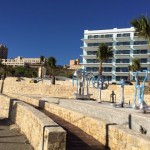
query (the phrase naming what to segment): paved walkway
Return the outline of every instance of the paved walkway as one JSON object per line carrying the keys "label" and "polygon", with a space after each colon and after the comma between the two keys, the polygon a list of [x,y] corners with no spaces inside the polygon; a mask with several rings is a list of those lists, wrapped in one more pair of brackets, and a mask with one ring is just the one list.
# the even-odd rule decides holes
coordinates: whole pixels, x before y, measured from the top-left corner
{"label": "paved walkway", "polygon": [[106,150],[106,148],[99,142],[89,135],[82,131],[82,130],[66,121],[59,117],[51,113],[44,110],[39,110],[41,111],[51,118],[52,119],[61,126],[67,131],[67,137],[66,150]]}
{"label": "paved walkway", "polygon": [[32,146],[29,144],[25,136],[19,133],[20,132],[16,129],[18,128],[7,119],[0,119],[0,150],[33,150]]}

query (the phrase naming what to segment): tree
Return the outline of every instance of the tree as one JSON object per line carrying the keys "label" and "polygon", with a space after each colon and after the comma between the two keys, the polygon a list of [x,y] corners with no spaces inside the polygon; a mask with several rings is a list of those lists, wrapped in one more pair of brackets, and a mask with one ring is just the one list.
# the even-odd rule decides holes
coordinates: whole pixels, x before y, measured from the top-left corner
{"label": "tree", "polygon": [[40,58],[40,63],[44,62],[45,58],[45,56],[41,55]]}
{"label": "tree", "polygon": [[56,66],[56,59],[53,57],[49,57],[47,61],[48,66],[50,69],[52,78],[51,83],[54,84],[55,84],[55,79],[54,70]]}
{"label": "tree", "polygon": [[135,31],[139,37],[141,37],[147,39],[150,45],[150,21],[148,17],[146,16],[142,16],[136,19],[133,19],[130,23],[132,24],[135,29]]}
{"label": "tree", "polygon": [[[142,16],[136,19],[133,19],[130,23],[132,24],[135,29],[135,32],[137,32],[138,36],[144,38],[148,40],[149,45],[150,47],[150,21],[148,17],[146,16]],[[150,82],[149,80],[149,84],[150,86]]]}
{"label": "tree", "polygon": [[112,48],[107,46],[107,45],[103,43],[102,42],[98,48],[97,54],[97,58],[98,58],[100,63],[99,68],[99,74],[101,77],[102,73],[102,63],[106,60],[114,56],[112,49]]}
{"label": "tree", "polygon": [[140,60],[138,58],[134,58],[132,61],[132,65],[129,66],[129,70],[135,72],[136,71],[140,71],[141,67]]}
{"label": "tree", "polygon": [[[132,65],[128,66],[129,71],[134,71],[132,72],[140,71],[141,67],[140,60],[138,58],[134,58],[132,61]],[[138,84],[140,84],[140,82],[138,80]],[[139,80],[139,77],[137,77],[138,79]]]}

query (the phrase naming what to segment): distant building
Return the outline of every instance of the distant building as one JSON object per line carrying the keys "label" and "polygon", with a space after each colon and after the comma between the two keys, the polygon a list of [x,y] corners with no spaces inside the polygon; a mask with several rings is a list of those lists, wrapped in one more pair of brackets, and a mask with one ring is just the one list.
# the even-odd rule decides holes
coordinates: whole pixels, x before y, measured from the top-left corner
{"label": "distant building", "polygon": [[7,59],[8,53],[8,49],[5,45],[1,44],[0,45],[0,59]]}
{"label": "distant building", "polygon": [[69,69],[77,69],[81,68],[80,61],[80,59],[75,59],[77,60],[70,60],[70,65]]}
{"label": "distant building", "polygon": [[39,65],[40,67],[41,62],[40,58],[25,58],[18,56],[18,57],[11,59],[2,59],[2,64],[10,66],[24,66],[29,65],[30,66]]}

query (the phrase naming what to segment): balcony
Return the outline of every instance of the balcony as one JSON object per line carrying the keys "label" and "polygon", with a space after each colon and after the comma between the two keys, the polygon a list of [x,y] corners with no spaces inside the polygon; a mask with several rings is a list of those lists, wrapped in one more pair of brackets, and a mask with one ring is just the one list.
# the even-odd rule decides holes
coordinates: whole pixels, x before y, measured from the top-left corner
{"label": "balcony", "polygon": [[113,37],[105,38],[106,37],[102,38],[94,38],[84,39],[80,39],[86,43],[102,43],[105,42],[103,43],[108,42],[113,42]]}
{"label": "balcony", "polygon": [[126,41],[130,41],[131,40],[130,36],[128,37],[116,37],[116,41],[121,42]]}
{"label": "balcony", "polygon": [[130,65],[130,61],[129,64],[127,61],[126,63],[122,62],[119,62],[114,64],[116,65],[114,66],[118,67],[123,66],[121,67],[126,67]]}
{"label": "balcony", "polygon": [[86,66],[84,67],[99,67],[99,63],[83,63],[85,62],[79,64]]}
{"label": "balcony", "polygon": [[144,41],[145,39],[138,36],[134,36],[133,39],[135,41]]}
{"label": "balcony", "polygon": [[89,47],[79,47],[82,49],[86,51],[96,51],[98,48],[98,46],[91,46]]}
{"label": "balcony", "polygon": [[133,54],[133,57],[138,58],[149,58],[150,56],[150,54],[146,53],[148,54]]}
{"label": "balcony", "polygon": [[[99,63],[90,63],[82,62],[84,63],[80,63],[80,64],[85,66],[86,67],[99,67]],[[103,63],[103,67],[112,67],[112,63]]]}
{"label": "balcony", "polygon": [[86,59],[97,59],[96,55],[79,55],[82,57]]}
{"label": "balcony", "polygon": [[130,73],[129,72],[125,72],[119,71],[121,72],[116,72],[114,73],[118,76],[126,76]]}
{"label": "balcony", "polygon": [[115,49],[120,50],[125,50],[123,49],[130,50],[130,45],[115,45]]}
{"label": "balcony", "polygon": [[141,62],[141,66],[144,67],[149,67],[150,66],[150,62]]}
{"label": "balcony", "polygon": [[108,75],[106,76],[110,75],[109,76],[113,74],[112,71],[108,72],[102,71],[102,75]]}
{"label": "balcony", "polygon": [[148,47],[149,49],[148,44],[143,44],[139,45],[133,45],[133,48],[136,49],[148,49]]}
{"label": "balcony", "polygon": [[130,54],[115,54],[115,57],[118,58],[130,58]]}
{"label": "balcony", "polygon": [[120,42],[129,41],[130,41],[131,37],[130,39],[130,33],[123,33],[121,34],[117,34],[116,40]]}

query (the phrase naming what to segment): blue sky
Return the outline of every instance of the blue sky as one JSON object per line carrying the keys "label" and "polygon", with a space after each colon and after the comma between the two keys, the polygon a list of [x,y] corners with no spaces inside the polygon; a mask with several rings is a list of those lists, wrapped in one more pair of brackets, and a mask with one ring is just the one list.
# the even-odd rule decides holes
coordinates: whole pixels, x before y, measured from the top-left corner
{"label": "blue sky", "polygon": [[80,39],[83,37],[84,30],[109,29],[117,27],[118,28],[130,27],[130,20],[137,17],[141,15],[147,15],[150,17],[150,0],[92,0],[29,0],[0,0],[1,9],[0,16],[0,43],[6,44],[9,49],[9,59],[17,56],[30,57],[39,57],[42,55],[47,56],[45,57],[54,56],[57,60],[57,64],[61,65],[68,64],[70,59],[80,58],[82,42]]}

